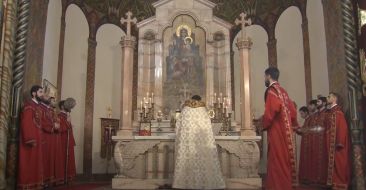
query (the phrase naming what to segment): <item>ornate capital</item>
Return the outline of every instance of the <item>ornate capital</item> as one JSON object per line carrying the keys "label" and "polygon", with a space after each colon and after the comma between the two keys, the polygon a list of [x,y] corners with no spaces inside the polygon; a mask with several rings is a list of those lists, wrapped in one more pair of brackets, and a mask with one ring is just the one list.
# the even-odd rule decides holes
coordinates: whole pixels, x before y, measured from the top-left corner
{"label": "ornate capital", "polygon": [[245,40],[239,38],[236,44],[239,50],[244,49],[250,49],[253,43],[252,42],[250,38],[243,39]]}
{"label": "ornate capital", "polygon": [[121,39],[120,43],[122,48],[126,47],[135,48],[136,42],[136,38],[132,36],[123,36]]}

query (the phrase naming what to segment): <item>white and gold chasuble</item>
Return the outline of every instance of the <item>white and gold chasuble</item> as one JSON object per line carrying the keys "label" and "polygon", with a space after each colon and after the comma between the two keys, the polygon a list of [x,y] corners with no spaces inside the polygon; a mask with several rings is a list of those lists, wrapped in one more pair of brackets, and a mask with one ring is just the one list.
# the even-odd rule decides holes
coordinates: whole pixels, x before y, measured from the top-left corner
{"label": "white and gold chasuble", "polygon": [[176,155],[174,175],[173,184],[173,188],[184,189],[225,189],[225,182],[222,174],[216,145],[212,129],[212,126],[206,108],[204,106],[186,106],[184,107],[180,116],[177,120],[176,127],[175,155]]}

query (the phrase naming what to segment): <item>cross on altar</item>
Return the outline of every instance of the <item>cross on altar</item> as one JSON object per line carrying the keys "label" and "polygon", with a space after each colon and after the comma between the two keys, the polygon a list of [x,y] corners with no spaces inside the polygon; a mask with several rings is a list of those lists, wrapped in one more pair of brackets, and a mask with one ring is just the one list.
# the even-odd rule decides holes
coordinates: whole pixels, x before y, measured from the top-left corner
{"label": "cross on altar", "polygon": [[130,36],[131,34],[131,23],[136,24],[137,22],[137,20],[135,16],[132,20],[131,16],[132,18],[132,14],[131,11],[128,11],[126,14],[127,18],[126,19],[122,17],[120,21],[121,23],[122,24],[127,23],[127,36]]}
{"label": "cross on altar", "polygon": [[188,98],[188,93],[190,93],[190,90],[186,87],[189,85],[185,84],[183,85],[183,89],[179,90],[179,92],[183,93],[184,99],[187,100]]}
{"label": "cross on altar", "polygon": [[240,15],[240,19],[237,18],[235,21],[236,26],[237,25],[241,25],[241,34],[243,38],[246,37],[246,33],[245,31],[246,23],[248,26],[252,24],[250,17],[249,19],[246,19],[247,15],[246,13],[241,13]]}

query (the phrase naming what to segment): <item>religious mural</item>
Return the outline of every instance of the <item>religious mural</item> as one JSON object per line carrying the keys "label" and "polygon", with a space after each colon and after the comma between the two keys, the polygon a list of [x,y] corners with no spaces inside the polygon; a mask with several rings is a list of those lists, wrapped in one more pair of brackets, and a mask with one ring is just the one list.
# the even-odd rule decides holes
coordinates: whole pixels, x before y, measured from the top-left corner
{"label": "religious mural", "polygon": [[169,40],[166,44],[165,69],[165,77],[163,91],[165,108],[173,111],[180,108],[184,101],[194,94],[205,95],[205,78],[204,61],[202,54],[204,54],[204,40],[197,40],[197,36],[198,38],[206,39],[202,29],[196,32],[200,33],[198,37],[195,32],[193,27],[189,24],[185,23],[181,23],[175,27],[175,30],[171,30]]}

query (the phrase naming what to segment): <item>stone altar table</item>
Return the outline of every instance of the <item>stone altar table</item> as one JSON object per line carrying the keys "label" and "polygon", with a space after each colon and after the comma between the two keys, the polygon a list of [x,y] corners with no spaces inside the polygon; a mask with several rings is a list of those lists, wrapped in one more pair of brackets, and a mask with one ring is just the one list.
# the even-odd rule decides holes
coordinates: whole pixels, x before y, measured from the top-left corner
{"label": "stone altar table", "polygon": [[[175,134],[161,136],[115,136],[112,138],[116,143],[114,157],[118,173],[112,180],[112,189],[156,189],[164,184],[171,185],[174,171],[174,150]],[[227,189],[261,189],[261,179],[258,174],[258,166],[260,157],[260,153],[257,142],[260,141],[261,137],[255,136],[215,136],[216,142],[218,147],[219,157],[223,174],[225,176]]]}

